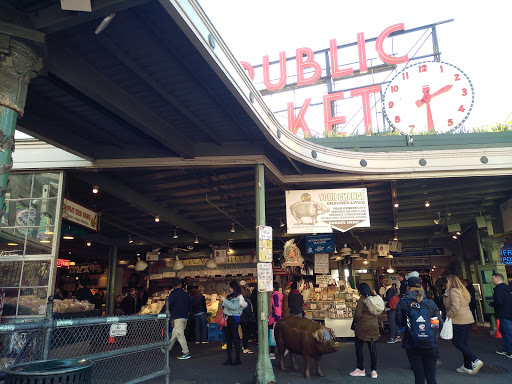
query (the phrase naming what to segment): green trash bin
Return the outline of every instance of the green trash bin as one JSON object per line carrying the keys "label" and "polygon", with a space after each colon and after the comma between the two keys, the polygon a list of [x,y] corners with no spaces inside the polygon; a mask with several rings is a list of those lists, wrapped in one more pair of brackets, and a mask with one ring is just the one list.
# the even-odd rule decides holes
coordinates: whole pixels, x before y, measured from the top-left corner
{"label": "green trash bin", "polygon": [[92,361],[84,359],[64,359],[60,360],[51,360],[28,363],[11,366],[5,369],[5,373],[7,377],[4,384],[65,384],[69,383],[76,384],[88,384],[92,383],[92,371],[94,363]]}

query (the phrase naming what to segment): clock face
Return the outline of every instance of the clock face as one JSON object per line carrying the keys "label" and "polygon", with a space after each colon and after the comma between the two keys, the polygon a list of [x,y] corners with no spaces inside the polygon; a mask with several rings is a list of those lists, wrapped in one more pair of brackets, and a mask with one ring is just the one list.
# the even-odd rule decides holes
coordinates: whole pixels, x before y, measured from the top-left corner
{"label": "clock face", "polygon": [[386,119],[391,127],[407,134],[412,134],[420,132],[435,132],[440,133],[458,129],[468,117],[474,102],[474,91],[472,83],[463,71],[451,64],[443,62],[426,61],[417,63],[407,67],[395,76],[385,91],[383,98],[383,108]]}

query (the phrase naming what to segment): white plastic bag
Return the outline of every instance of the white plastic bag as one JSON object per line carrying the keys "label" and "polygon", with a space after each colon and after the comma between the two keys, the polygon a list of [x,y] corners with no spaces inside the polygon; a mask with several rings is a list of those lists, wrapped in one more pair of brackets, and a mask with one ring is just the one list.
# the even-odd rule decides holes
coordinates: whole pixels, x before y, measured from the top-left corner
{"label": "white plastic bag", "polygon": [[451,318],[447,318],[440,333],[440,337],[446,340],[451,340],[453,337],[453,329],[452,322]]}

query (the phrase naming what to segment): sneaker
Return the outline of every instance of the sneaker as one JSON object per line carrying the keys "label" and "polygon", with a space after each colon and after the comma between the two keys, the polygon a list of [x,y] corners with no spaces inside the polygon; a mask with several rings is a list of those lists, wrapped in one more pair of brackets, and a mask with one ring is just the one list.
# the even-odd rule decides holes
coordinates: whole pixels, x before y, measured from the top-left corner
{"label": "sneaker", "polygon": [[378,376],[377,371],[373,370],[371,372],[371,378],[375,379],[379,377]]}
{"label": "sneaker", "polygon": [[248,349],[243,349],[243,353],[246,354],[253,354],[254,352]]}
{"label": "sneaker", "polygon": [[505,356],[512,359],[512,353],[509,353]]}
{"label": "sneaker", "polygon": [[195,342],[195,344],[200,344],[200,342]]}
{"label": "sneaker", "polygon": [[181,360],[187,359],[191,358],[191,357],[190,353],[188,353],[181,356],[176,357]]}
{"label": "sneaker", "polygon": [[496,351],[496,354],[501,355],[506,355],[504,356],[508,355],[508,353],[504,351]]}
{"label": "sneaker", "polygon": [[221,349],[226,350],[227,348],[227,344],[222,344],[222,345]]}
{"label": "sneaker", "polygon": [[206,341],[204,341],[200,343],[204,344],[208,344],[210,342]]}
{"label": "sneaker", "polygon": [[395,339],[391,339],[386,342],[390,344],[398,342],[400,340]]}
{"label": "sneaker", "polygon": [[276,358],[275,353],[270,353],[269,355],[271,360],[275,359]]}
{"label": "sneaker", "polygon": [[437,360],[436,363],[436,368],[440,368],[442,364],[443,363],[439,360]]}
{"label": "sneaker", "polygon": [[362,377],[366,376],[365,371],[366,370],[355,369],[354,371],[350,372],[350,376],[357,377]]}
{"label": "sneaker", "polygon": [[399,336],[398,335],[395,339],[397,343],[398,342],[401,341],[401,337]]}
{"label": "sneaker", "polygon": [[470,369],[465,368],[467,367],[462,366],[456,369],[456,371],[460,373],[474,374],[472,373],[474,372]]}
{"label": "sneaker", "polygon": [[484,364],[481,360],[477,359],[473,362],[472,363],[472,374],[474,374],[478,373],[478,372]]}

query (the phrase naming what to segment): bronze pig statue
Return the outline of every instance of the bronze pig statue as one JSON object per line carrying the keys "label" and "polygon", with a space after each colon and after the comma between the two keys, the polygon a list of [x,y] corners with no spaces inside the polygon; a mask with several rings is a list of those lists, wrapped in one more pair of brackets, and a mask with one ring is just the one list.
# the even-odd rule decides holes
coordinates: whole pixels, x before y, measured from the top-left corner
{"label": "bronze pig statue", "polygon": [[298,369],[294,354],[301,354],[304,359],[305,368],[304,375],[305,378],[310,378],[309,362],[311,358],[315,359],[316,367],[316,371],[319,376],[324,376],[320,366],[320,360],[323,354],[335,353],[339,348],[339,343],[335,341],[335,336],[333,331],[317,322],[302,317],[294,316],[288,316],[278,321],[275,327],[275,338],[280,360],[280,369],[284,371],[284,355],[286,348],[289,351],[293,369]]}

